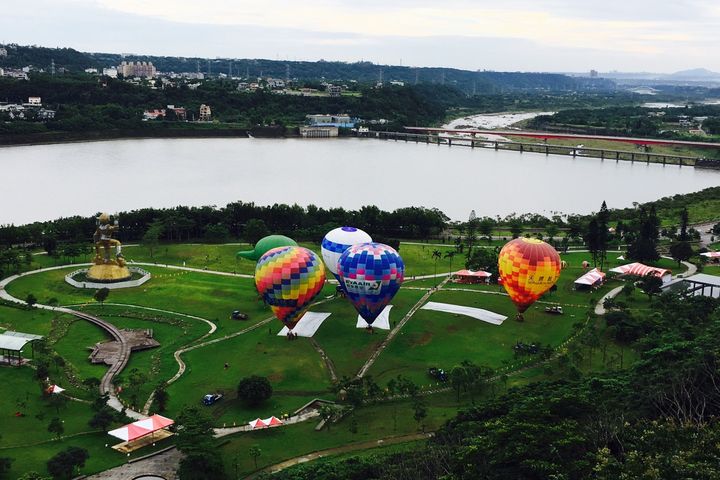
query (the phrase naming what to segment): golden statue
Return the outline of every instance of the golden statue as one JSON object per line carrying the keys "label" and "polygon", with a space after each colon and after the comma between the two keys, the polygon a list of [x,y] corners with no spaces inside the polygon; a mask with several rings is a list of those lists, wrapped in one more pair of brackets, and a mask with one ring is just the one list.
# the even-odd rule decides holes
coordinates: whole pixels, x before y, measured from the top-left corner
{"label": "golden statue", "polygon": [[[119,222],[106,213],[102,213],[97,219],[97,227],[94,234],[95,252],[94,264],[88,271],[87,275],[88,279],[100,282],[114,282],[127,280],[131,278],[131,274],[122,255],[121,243],[116,239],[112,238],[114,233],[119,230]],[[115,257],[112,259],[111,250],[115,246]]]}

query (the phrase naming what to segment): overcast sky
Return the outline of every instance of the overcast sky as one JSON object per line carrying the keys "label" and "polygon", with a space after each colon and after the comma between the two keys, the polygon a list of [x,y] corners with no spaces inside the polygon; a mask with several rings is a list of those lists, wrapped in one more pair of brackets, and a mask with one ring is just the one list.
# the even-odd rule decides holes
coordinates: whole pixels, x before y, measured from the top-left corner
{"label": "overcast sky", "polygon": [[700,67],[720,71],[720,1],[677,0],[505,0],[501,1],[467,0],[252,0],[1,0],[0,5],[0,42],[68,47],[89,51],[187,56],[308,60],[372,61],[376,63],[517,71],[576,71],[601,70],[669,72]]}

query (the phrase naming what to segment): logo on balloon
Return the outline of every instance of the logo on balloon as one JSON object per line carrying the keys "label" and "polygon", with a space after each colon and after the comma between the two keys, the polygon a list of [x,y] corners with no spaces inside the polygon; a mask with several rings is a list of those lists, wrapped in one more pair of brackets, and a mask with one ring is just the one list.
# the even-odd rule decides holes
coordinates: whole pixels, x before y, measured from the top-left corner
{"label": "logo on balloon", "polygon": [[378,243],[365,243],[350,247],[341,255],[338,261],[338,278],[350,301],[364,320],[370,325],[376,319],[398,291],[404,279],[404,263],[398,252],[391,247]]}
{"label": "logo on balloon", "polygon": [[289,246],[275,248],[266,252],[258,261],[255,272],[255,279],[256,287],[266,303],[270,306],[275,316],[280,320],[290,329],[294,327],[308,308],[313,299],[319,294],[325,284],[325,268],[319,257],[314,252],[302,247]]}

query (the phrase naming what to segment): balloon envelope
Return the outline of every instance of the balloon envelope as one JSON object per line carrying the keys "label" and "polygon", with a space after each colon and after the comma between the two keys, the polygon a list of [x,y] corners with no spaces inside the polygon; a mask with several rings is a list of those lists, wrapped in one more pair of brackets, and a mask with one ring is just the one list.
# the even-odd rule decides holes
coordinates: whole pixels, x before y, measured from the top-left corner
{"label": "balloon envelope", "polygon": [[499,272],[502,283],[512,301],[516,304],[518,312],[522,313],[556,283],[559,277],[561,268],[561,261],[558,253],[554,248],[541,240],[529,238],[518,238],[507,243],[500,252],[498,260]]}
{"label": "balloon envelope", "polygon": [[313,252],[303,247],[287,246],[275,248],[265,253],[258,261],[255,272],[255,281],[257,289],[267,304],[269,304],[275,316],[291,330],[295,326],[307,309],[315,296],[322,290],[325,280],[325,268],[319,257]]}
{"label": "balloon envelope", "polygon": [[346,292],[348,298],[365,321],[370,324],[374,321],[398,291],[404,279],[404,266],[401,256],[391,247],[378,243],[367,243],[352,246],[343,253],[338,262],[338,274],[340,282]]}
{"label": "balloon envelope", "polygon": [[237,257],[245,258],[254,261],[256,261],[271,249],[284,246],[297,246],[297,243],[291,238],[281,235],[271,235],[261,238],[255,245],[253,250],[242,251],[237,253]]}
{"label": "balloon envelope", "polygon": [[373,242],[371,236],[364,231],[353,227],[345,226],[331,230],[325,236],[321,245],[321,253],[324,261],[328,269],[337,277],[337,264],[340,257],[344,251],[354,245]]}

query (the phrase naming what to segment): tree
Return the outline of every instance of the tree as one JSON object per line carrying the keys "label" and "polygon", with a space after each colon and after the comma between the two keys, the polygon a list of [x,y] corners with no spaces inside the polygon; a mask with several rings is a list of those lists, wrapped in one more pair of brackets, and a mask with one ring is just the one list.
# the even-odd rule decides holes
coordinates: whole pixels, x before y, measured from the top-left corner
{"label": "tree", "polygon": [[238,386],[238,396],[246,405],[254,406],[258,405],[269,399],[272,395],[273,391],[271,384],[267,378],[254,375],[242,379]]}
{"label": "tree", "polygon": [[467,373],[464,367],[460,365],[456,365],[456,366],[452,368],[449,375],[449,379],[452,386],[456,392],[456,400],[459,404],[460,399],[460,395],[461,389],[466,389],[467,383]]}
{"label": "tree", "polygon": [[154,260],[154,249],[158,246],[160,238],[165,228],[163,222],[156,220],[150,224],[148,228],[142,238],[141,243],[144,246],[149,249],[150,255]]}
{"label": "tree", "polygon": [[205,411],[196,406],[190,406],[183,409],[176,419],[177,429],[176,442],[177,448],[185,455],[179,464],[178,476],[184,480],[204,480],[212,478],[224,478],[224,471],[219,449],[216,448],[212,423]]}
{"label": "tree", "polygon": [[672,258],[678,262],[678,266],[680,266],[681,262],[689,260],[693,254],[693,250],[689,242],[685,241],[681,241],[671,245],[669,249]]}
{"label": "tree", "polygon": [[452,266],[453,260],[456,253],[455,251],[447,251],[443,257],[450,260],[449,265],[450,263],[450,269],[451,273],[453,271]]}
{"label": "tree", "polygon": [[522,234],[523,230],[523,226],[521,221],[516,219],[516,220],[511,221],[509,225],[511,234],[512,234],[513,240],[517,238]]}
{"label": "tree", "polygon": [[263,220],[255,218],[248,220],[245,226],[243,235],[245,240],[254,245],[262,238],[269,235],[270,231]]}
{"label": "tree", "polygon": [[434,269],[435,277],[437,277],[437,264],[438,260],[442,258],[442,252],[439,250],[435,249],[432,253],[432,258],[434,261]]}
{"label": "tree", "polygon": [[93,417],[89,420],[88,425],[93,428],[97,428],[102,430],[103,432],[107,432],[109,427],[114,420],[115,415],[113,410],[109,406],[105,406],[95,413]]}
{"label": "tree", "polygon": [[659,238],[659,230],[660,222],[657,216],[654,206],[647,207],[641,206],[638,212],[638,216],[634,221],[632,227],[632,233],[629,234],[630,238],[628,245],[628,255],[632,258],[641,262],[658,260],[660,258],[657,249]]}
{"label": "tree", "polygon": [[59,417],[55,417],[51,419],[51,420],[47,428],[48,432],[52,433],[56,438],[60,438],[64,432],[64,426],[62,421]]}
{"label": "tree", "polygon": [[259,468],[258,467],[257,462],[258,462],[258,458],[261,456],[262,452],[259,446],[260,445],[255,444],[250,447],[249,452],[250,456],[253,458],[255,469]]}
{"label": "tree", "polygon": [[76,468],[82,468],[89,457],[88,451],[82,448],[71,446],[57,454],[47,461],[47,469],[54,479],[62,480],[69,479],[75,476]]}
{"label": "tree", "polygon": [[689,217],[689,213],[686,207],[681,210],[680,217],[680,227],[679,240],[682,242],[689,240],[688,231]]}
{"label": "tree", "polygon": [[662,279],[656,275],[652,271],[643,277],[642,278],[638,285],[641,290],[647,295],[652,302],[652,296],[662,293],[661,286],[662,288],[663,283]]}
{"label": "tree", "polygon": [[0,479],[5,479],[10,470],[13,460],[12,458],[4,457],[0,457]]}
{"label": "tree", "polygon": [[161,413],[165,411],[169,398],[169,394],[167,391],[165,384],[161,383],[155,390],[154,401],[157,407],[157,411]]}
{"label": "tree", "polygon": [[413,410],[413,417],[418,424],[422,429],[423,433],[425,430],[425,426],[424,421],[427,416],[427,408],[426,403],[424,397],[418,395],[413,398],[413,404],[412,402]]}
{"label": "tree", "polygon": [[107,287],[102,287],[104,288],[99,289],[94,293],[93,298],[102,305],[104,305],[104,301],[106,301],[109,295],[110,291]]}
{"label": "tree", "polygon": [[33,308],[36,303],[37,305],[37,301],[38,301],[34,294],[30,293],[27,296],[25,301],[28,306],[28,307]]}
{"label": "tree", "polygon": [[479,221],[478,228],[480,232],[486,239],[489,246],[492,241],[492,233],[495,226],[495,221],[490,218],[486,217]]}
{"label": "tree", "polygon": [[230,236],[230,232],[226,226],[220,223],[215,224],[207,225],[205,232],[205,240],[209,243],[221,243],[227,241]]}

